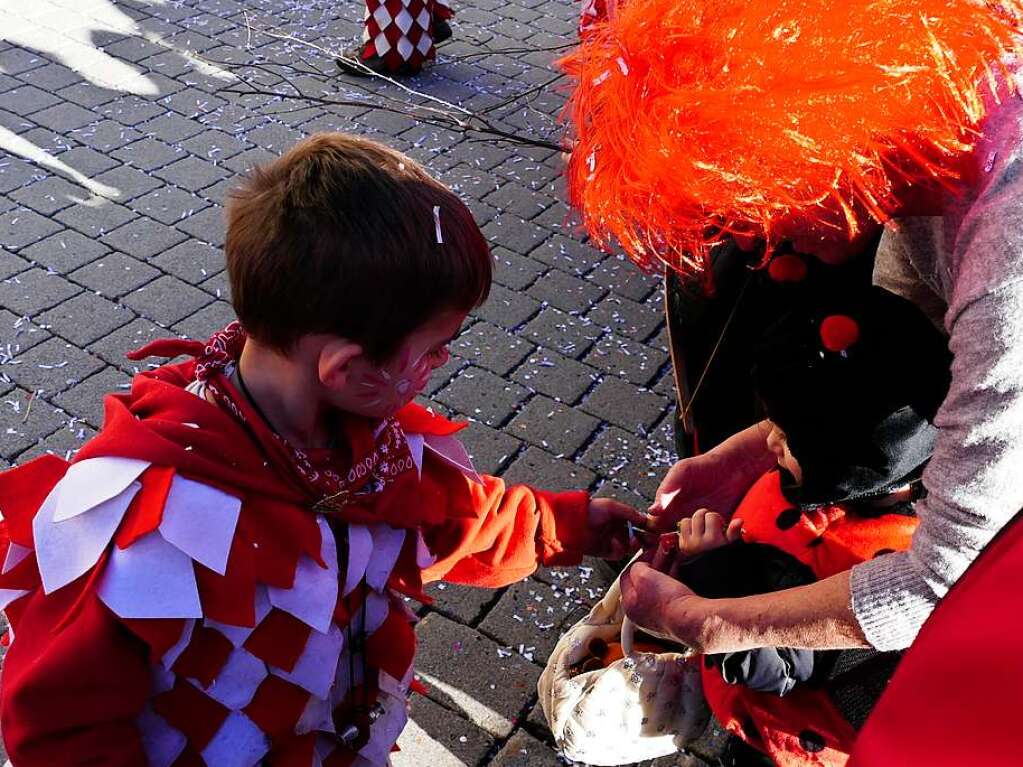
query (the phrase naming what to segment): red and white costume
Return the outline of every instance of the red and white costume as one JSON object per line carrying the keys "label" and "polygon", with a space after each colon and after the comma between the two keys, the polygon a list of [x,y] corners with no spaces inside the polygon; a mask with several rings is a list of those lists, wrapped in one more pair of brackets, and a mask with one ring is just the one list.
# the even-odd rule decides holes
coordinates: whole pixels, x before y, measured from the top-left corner
{"label": "red and white costume", "polygon": [[[586,493],[551,494],[477,475],[454,433],[460,427],[413,404],[382,425],[355,419],[342,423],[346,447],[349,487],[343,500],[316,504],[281,457],[281,441],[250,413],[234,414],[196,394],[194,360],[136,376],[130,393],[107,397],[105,429],[70,463],[50,455],[1,474],[0,598],[13,630],[0,696],[3,735],[14,767],[91,763],[114,767],[385,766],[407,719],[407,697],[413,685],[414,619],[400,595],[424,599],[422,583],[437,579],[495,588],[519,580],[541,563],[575,563],[586,548]],[[202,353],[201,343],[160,341],[159,354]],[[309,466],[324,466],[310,453]]]}
{"label": "red and white costume", "polygon": [[434,25],[437,21],[446,21],[454,17],[454,12],[447,0],[366,0],[366,5],[361,58],[368,59],[375,55],[383,59],[389,70],[396,72],[401,69],[416,73],[423,66],[424,62],[435,58]]}

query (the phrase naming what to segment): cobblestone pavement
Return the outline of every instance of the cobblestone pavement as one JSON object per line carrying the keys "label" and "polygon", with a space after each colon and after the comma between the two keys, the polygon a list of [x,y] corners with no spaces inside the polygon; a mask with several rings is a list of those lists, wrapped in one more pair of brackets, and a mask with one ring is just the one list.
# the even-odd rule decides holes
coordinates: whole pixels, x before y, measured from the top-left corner
{"label": "cobblestone pavement", "polygon": [[[559,177],[561,155],[550,149],[516,147],[421,124],[397,114],[361,107],[332,108],[231,93],[227,66],[263,56],[270,61],[332,67],[330,59],[312,48],[253,32],[255,24],[336,51],[355,36],[363,9],[360,0],[187,0],[19,0],[0,7],[0,467],[22,462],[47,451],[69,455],[102,424],[101,394],[127,387],[138,366],[124,359],[124,351],[170,334],[204,337],[233,318],[222,255],[224,195],[237,175],[317,129],[347,130],[384,141],[416,157],[467,200],[494,249],[498,271],[490,301],[475,313],[426,393],[435,406],[473,421],[465,437],[481,470],[553,489],[582,487],[644,505],[671,459],[672,392],[658,283],[616,257],[591,249],[568,218]],[[435,587],[435,605],[422,609],[420,670],[432,692],[416,701],[397,764],[535,766],[558,763],[536,704],[535,681],[560,631],[583,614],[613,576],[606,566],[544,572],[501,592]],[[438,63],[409,84],[418,90],[469,109],[486,109],[509,130],[554,136],[563,83],[552,83],[555,52],[574,42],[578,5],[570,0],[468,0],[459,4],[452,41],[442,47]],[[264,88],[287,90],[281,77],[253,67]],[[369,89],[395,98],[397,87],[370,85]],[[685,756],[661,764],[689,764]]]}

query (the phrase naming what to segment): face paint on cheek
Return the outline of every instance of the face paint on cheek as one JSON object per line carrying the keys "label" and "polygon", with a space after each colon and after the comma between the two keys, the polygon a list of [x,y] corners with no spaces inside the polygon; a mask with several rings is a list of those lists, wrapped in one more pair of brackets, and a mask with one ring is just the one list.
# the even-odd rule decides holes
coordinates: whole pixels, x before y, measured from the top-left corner
{"label": "face paint on cheek", "polygon": [[368,372],[357,384],[361,390],[356,395],[361,402],[370,407],[383,407],[389,410],[396,410],[408,403],[425,387],[432,371],[427,354],[421,355],[412,362],[407,348],[396,363],[385,368],[381,368]]}

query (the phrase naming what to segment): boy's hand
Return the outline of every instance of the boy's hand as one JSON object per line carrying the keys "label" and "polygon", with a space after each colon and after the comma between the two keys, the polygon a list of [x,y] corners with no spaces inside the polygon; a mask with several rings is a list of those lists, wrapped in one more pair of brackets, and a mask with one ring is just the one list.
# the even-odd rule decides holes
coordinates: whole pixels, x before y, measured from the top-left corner
{"label": "boy's hand", "polygon": [[705,552],[727,545],[740,539],[742,527],[742,520],[733,518],[726,526],[724,518],[716,512],[701,508],[690,517],[680,520],[678,527],[678,548],[684,557],[693,557]]}
{"label": "boy's hand", "polygon": [[609,560],[621,559],[640,548],[640,541],[631,535],[627,523],[634,524],[645,530],[650,520],[647,515],[621,502],[607,498],[592,498],[588,508],[588,523],[596,549],[586,553]]}

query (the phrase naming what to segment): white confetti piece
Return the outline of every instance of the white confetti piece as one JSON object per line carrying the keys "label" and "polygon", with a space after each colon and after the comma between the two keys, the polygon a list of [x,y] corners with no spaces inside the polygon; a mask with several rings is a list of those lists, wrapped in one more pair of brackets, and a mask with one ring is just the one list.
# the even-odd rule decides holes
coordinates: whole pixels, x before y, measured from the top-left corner
{"label": "white confetti piece", "polygon": [[440,206],[433,206],[433,212],[435,224],[436,242],[439,244],[444,244],[440,216],[441,211]]}

